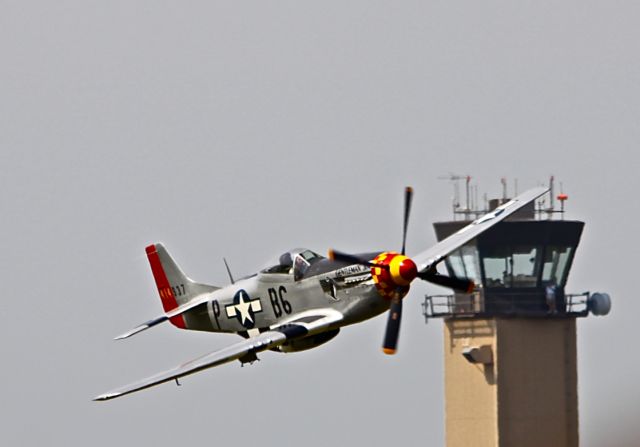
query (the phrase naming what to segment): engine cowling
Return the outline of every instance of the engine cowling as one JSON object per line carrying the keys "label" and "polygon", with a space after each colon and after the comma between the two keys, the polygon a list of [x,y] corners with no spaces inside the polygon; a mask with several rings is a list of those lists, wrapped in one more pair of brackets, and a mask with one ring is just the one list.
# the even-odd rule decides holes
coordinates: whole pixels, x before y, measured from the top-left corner
{"label": "engine cowling", "polygon": [[388,299],[393,299],[399,292],[402,297],[409,291],[410,284],[417,275],[417,265],[408,257],[395,252],[383,252],[373,259],[372,263],[378,265],[371,267],[372,278],[377,289],[381,296]]}

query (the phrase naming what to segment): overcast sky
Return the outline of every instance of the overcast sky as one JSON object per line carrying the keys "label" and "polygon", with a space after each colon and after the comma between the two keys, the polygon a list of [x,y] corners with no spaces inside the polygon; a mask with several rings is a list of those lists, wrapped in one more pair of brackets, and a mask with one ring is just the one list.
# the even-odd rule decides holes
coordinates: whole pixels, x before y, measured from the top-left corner
{"label": "overcast sky", "polygon": [[436,177],[451,172],[473,175],[482,193],[500,195],[500,176],[518,180],[521,192],[555,174],[569,196],[567,217],[587,222],[567,288],[569,292],[608,291],[615,302],[611,316],[586,318],[578,323],[580,433],[583,447],[637,445],[640,439],[640,359],[636,353],[638,298],[638,143],[640,139],[640,5],[631,1],[256,1],[0,1],[0,274],[2,290],[0,336],[0,427],[5,445],[236,445],[243,444],[324,446],[329,439],[359,445],[444,445],[442,322],[424,323],[420,306],[424,293],[444,290],[419,284],[407,297],[399,355],[389,358],[380,353],[385,317],[344,329],[334,341],[313,351],[289,355],[265,353],[259,363],[245,369],[234,363],[184,379],[181,389],[169,384],[112,402],[92,403],[93,396],[236,341],[236,336],[179,331],[167,325],[118,343],[111,338],[162,311],[144,253],[144,245],[161,240],[193,279],[223,286],[228,282],[221,257],[226,256],[236,277],[254,272],[289,247],[305,246],[323,253],[330,247],[351,250],[399,249],[403,185],[414,185],[415,200],[408,242],[411,255],[436,242],[430,222],[450,218],[451,184]]}

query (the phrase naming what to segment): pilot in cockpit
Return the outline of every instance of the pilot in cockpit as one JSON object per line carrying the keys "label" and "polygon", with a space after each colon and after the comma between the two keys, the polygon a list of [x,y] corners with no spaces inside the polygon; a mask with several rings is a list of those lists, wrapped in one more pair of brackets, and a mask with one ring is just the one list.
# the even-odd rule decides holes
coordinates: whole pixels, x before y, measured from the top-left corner
{"label": "pilot in cockpit", "polygon": [[289,269],[293,267],[293,262],[292,257],[290,252],[286,252],[280,256],[279,260],[279,264],[282,268],[282,270],[284,270],[288,267]]}
{"label": "pilot in cockpit", "polygon": [[302,249],[294,249],[284,253],[279,257],[278,264],[263,270],[263,273],[293,274],[296,281],[300,280],[311,264],[323,258],[310,250]]}
{"label": "pilot in cockpit", "polygon": [[293,260],[291,252],[285,252],[279,257],[278,264],[274,265],[261,271],[265,273],[290,274],[293,273]]}
{"label": "pilot in cockpit", "polygon": [[311,253],[313,252],[308,251],[303,254],[294,252],[295,257],[292,256],[292,252],[287,252],[280,256],[279,260],[280,270],[281,272],[290,274],[293,273],[295,281],[299,281],[303,276],[310,264],[304,257],[307,252]]}

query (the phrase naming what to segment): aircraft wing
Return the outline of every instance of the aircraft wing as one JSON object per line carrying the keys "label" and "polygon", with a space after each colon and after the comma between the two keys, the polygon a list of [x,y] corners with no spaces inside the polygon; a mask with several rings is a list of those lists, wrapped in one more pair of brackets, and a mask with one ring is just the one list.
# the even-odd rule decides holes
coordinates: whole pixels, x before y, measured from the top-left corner
{"label": "aircraft wing", "polygon": [[289,340],[315,334],[332,328],[344,318],[340,312],[330,309],[324,309],[316,311],[308,311],[295,316],[286,323],[273,328],[254,337],[247,339],[221,350],[210,353],[182,364],[174,368],[100,395],[94,398],[95,402],[112,399],[166,382],[235,360],[241,360],[252,361],[256,359],[255,354],[283,344]]}
{"label": "aircraft wing", "polygon": [[549,191],[548,187],[538,187],[528,190],[492,211],[482,216],[460,230],[428,249],[417,255],[412,257],[418,268],[418,271],[423,271],[433,267],[450,253],[462,246],[480,234],[498,223],[532,201]]}

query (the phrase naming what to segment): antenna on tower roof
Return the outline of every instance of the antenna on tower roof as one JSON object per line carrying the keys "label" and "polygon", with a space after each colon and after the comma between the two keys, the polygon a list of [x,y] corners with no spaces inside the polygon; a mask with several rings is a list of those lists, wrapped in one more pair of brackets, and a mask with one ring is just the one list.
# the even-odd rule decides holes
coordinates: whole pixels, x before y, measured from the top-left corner
{"label": "antenna on tower roof", "polygon": [[[455,219],[456,214],[464,214],[465,220],[469,220],[469,217],[472,212],[471,201],[471,195],[470,186],[471,176],[467,175],[462,175],[451,173],[447,175],[438,177],[438,179],[450,180],[453,184],[454,188],[454,194],[452,206]],[[465,180],[465,207],[461,209],[460,203],[459,182],[461,180]]]}

